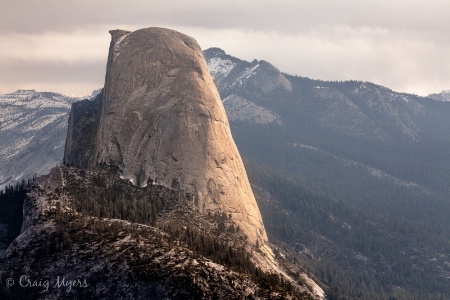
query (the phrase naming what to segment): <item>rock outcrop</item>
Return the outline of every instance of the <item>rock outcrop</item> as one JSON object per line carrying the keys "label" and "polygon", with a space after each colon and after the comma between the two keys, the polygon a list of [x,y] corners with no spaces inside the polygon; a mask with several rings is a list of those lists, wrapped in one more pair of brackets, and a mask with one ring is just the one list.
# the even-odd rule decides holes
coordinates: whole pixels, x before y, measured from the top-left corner
{"label": "rock outcrop", "polygon": [[[84,126],[91,121],[83,120],[81,112],[77,111],[86,105],[74,106],[69,125],[65,156],[65,163],[83,167],[95,167],[101,164],[114,164],[120,168],[123,176],[139,186],[156,183],[165,185],[177,190],[202,213],[221,212],[231,217],[251,243],[266,244],[267,238],[261,216],[249,183],[241,158],[232,137],[224,108],[210,74],[201,49],[194,39],[178,32],[161,28],[149,28],[131,32],[116,30],[110,32],[112,36],[107,66],[104,91],[97,126],[91,117],[92,126]],[[76,137],[94,136],[92,130],[97,131],[94,143],[80,147]]]}
{"label": "rock outcrop", "polygon": [[281,127],[282,123],[281,118],[275,113],[244,98],[233,94],[225,98],[223,101],[224,106],[228,117],[231,122],[245,122],[253,124],[275,124]]}

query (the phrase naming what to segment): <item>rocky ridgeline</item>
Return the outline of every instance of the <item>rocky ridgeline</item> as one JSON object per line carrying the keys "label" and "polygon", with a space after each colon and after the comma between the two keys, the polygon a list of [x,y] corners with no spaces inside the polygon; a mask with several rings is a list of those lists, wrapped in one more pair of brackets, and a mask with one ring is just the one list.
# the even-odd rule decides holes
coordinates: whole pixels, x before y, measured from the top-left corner
{"label": "rocky ridgeline", "polygon": [[427,96],[430,98],[439,101],[450,101],[450,90],[445,90],[440,93],[434,93]]}
{"label": "rocky ridgeline", "polygon": [[[11,277],[15,283],[7,288],[3,285],[0,291],[0,299],[60,299],[68,297],[97,297],[103,299],[112,299],[128,297],[135,299],[276,299],[316,299],[300,273],[293,282],[287,281],[278,275],[266,274],[257,267],[245,249],[245,236],[226,215],[200,215],[189,207],[178,191],[159,185],[151,185],[142,188],[131,184],[128,180],[120,178],[117,168],[107,165],[95,171],[62,166],[53,169],[48,175],[36,178],[29,190],[24,204],[24,220],[21,233],[0,258],[0,275],[2,282]],[[145,217],[151,225],[132,221],[141,216]],[[256,247],[253,251],[262,251]]]}

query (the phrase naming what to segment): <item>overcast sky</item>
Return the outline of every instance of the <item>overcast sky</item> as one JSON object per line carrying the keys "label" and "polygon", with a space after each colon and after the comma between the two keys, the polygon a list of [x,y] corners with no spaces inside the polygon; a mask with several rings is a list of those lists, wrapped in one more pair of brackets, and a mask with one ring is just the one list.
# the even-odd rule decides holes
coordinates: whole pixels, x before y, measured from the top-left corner
{"label": "overcast sky", "polygon": [[138,0],[0,0],[0,95],[20,89],[61,92],[67,95],[84,96],[103,85],[111,29],[135,30],[140,28],[157,26],[175,29],[196,38],[202,48],[219,47],[232,55],[245,60],[262,59],[269,61],[281,70],[290,74],[325,80],[362,80],[384,85],[397,91],[425,95],[450,89],[450,0],[310,0],[258,0],[212,0],[160,1]]}

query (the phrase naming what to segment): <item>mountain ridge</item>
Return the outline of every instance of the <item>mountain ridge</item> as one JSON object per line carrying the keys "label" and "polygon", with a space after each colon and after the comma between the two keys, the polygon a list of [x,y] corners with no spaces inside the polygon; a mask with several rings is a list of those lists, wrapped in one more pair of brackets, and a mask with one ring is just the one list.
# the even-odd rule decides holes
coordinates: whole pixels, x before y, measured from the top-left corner
{"label": "mountain ridge", "polygon": [[[223,98],[234,94],[256,105],[262,106],[270,111],[270,107],[262,105],[270,100],[264,95],[280,87],[287,93],[292,92],[292,83],[296,81],[298,98],[299,102],[303,96],[299,94],[302,82],[311,86],[303,86],[308,93],[324,102],[321,109],[326,113],[322,117],[321,126],[325,126],[331,129],[337,126],[343,126],[334,119],[340,120],[359,114],[360,126],[342,127],[341,132],[352,130],[359,134],[362,138],[372,132],[378,132],[378,140],[393,139],[400,137],[415,140],[420,137],[420,131],[411,119],[411,115],[422,115],[424,109],[420,101],[427,98],[410,94],[394,92],[388,88],[368,82],[350,81],[342,82],[352,86],[351,90],[337,90],[338,82],[314,80],[307,78],[289,75],[280,71],[271,65],[281,77],[271,75],[275,83],[280,78],[278,83],[256,91],[250,84],[253,79],[263,82],[254,73],[253,68],[263,61],[257,61],[249,62],[240,60],[227,54],[219,48],[212,48],[204,51],[214,79]],[[327,106],[324,105],[329,97],[333,104],[338,107],[329,106],[329,112],[326,112]],[[387,125],[399,131],[393,137],[385,125]],[[347,110],[350,116],[336,115],[336,112],[343,113]],[[257,97],[249,100],[248,90],[252,93],[251,97]],[[378,92],[377,99],[370,99]],[[377,120],[382,118],[383,122]],[[260,83],[265,87],[265,83]]]}
{"label": "mountain ridge", "polygon": [[[256,118],[235,118],[231,126],[237,144],[246,162],[252,183],[261,191],[259,202],[269,236],[296,250],[303,265],[308,265],[325,285],[328,297],[335,299],[351,298],[356,299],[447,299],[450,292],[445,283],[449,269],[446,262],[450,257],[448,239],[450,231],[448,198],[450,129],[450,106],[448,102],[393,91],[383,86],[361,81],[336,82],[316,80],[282,73],[291,84],[292,92],[280,86],[271,90],[256,89],[237,80],[259,62],[235,62],[222,74],[214,73],[220,95],[247,101],[247,107],[258,107],[278,116],[283,124],[255,122]],[[220,72],[220,55],[226,63],[230,57],[216,49],[210,57],[206,51],[206,57]],[[430,291],[422,286],[434,287]]]}
{"label": "mountain ridge", "polygon": [[434,99],[432,100],[443,101],[450,101],[450,90],[445,90],[440,93],[434,93],[427,96],[429,98]]}
{"label": "mountain ridge", "polygon": [[33,177],[36,173],[43,174],[62,161],[61,151],[64,147],[61,141],[65,140],[67,116],[72,104],[80,98],[68,97],[58,93],[46,92],[37,92],[33,90],[19,90],[10,94],[0,95],[0,138],[2,142],[0,146],[0,190],[9,184]]}

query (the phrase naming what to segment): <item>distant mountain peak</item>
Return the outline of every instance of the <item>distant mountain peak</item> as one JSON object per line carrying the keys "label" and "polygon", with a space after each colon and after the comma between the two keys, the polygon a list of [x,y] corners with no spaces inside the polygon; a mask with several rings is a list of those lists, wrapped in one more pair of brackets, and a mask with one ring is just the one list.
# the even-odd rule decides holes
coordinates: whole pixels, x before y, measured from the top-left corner
{"label": "distant mountain peak", "polygon": [[428,95],[428,98],[430,98],[434,100],[441,101],[450,101],[450,90],[443,90],[441,93],[437,93]]}
{"label": "distant mountain peak", "polygon": [[[262,94],[266,93],[272,90],[280,88],[288,91],[292,89],[291,84],[281,72],[281,71],[267,61],[254,59],[252,62],[244,61],[227,54],[221,48],[209,48],[203,52],[206,59],[212,76],[223,98],[228,97],[237,86],[250,86],[255,90]],[[223,89],[228,91],[224,93]]]}
{"label": "distant mountain peak", "polygon": [[20,89],[18,90],[13,93],[10,94],[31,94],[37,92],[33,89],[28,90],[24,89],[25,90]]}
{"label": "distant mountain peak", "polygon": [[226,52],[220,48],[216,47],[213,47],[206,49],[204,52],[211,56],[224,55],[226,55]]}

